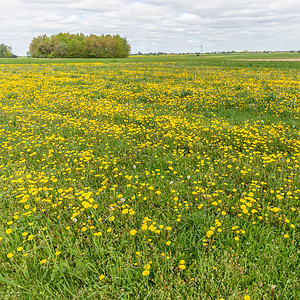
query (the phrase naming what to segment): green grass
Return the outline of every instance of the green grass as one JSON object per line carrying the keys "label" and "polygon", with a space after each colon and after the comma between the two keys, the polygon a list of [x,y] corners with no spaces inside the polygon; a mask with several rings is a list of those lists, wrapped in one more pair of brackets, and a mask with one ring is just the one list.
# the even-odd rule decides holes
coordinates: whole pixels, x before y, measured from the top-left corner
{"label": "green grass", "polygon": [[182,56],[178,57],[137,57],[113,60],[42,60],[30,59],[0,60],[0,199],[0,299],[151,299],[248,299],[299,299],[299,196],[300,192],[299,95],[299,62],[245,62],[218,56],[203,57]]}

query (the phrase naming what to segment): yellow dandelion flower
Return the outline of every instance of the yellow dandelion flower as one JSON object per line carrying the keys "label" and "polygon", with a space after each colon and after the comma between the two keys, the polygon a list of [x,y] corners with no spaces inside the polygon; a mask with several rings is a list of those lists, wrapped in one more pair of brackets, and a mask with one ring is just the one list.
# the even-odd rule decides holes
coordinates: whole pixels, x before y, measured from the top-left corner
{"label": "yellow dandelion flower", "polygon": [[214,233],[212,230],[208,230],[210,231],[207,231],[206,235],[208,238],[212,236]]}
{"label": "yellow dandelion flower", "polygon": [[103,234],[101,232],[97,232],[92,235],[96,236],[101,236]]}

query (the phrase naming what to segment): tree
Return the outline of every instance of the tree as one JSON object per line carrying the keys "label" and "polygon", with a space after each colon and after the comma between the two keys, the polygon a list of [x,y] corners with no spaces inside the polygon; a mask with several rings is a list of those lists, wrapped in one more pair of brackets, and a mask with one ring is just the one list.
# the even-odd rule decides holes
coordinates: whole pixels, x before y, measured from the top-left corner
{"label": "tree", "polygon": [[31,57],[42,57],[43,46],[47,38],[47,36],[45,35],[41,36],[39,36],[33,39],[30,45],[29,50]]}
{"label": "tree", "polygon": [[54,51],[53,53],[55,54],[54,57],[62,58],[67,57],[68,53],[68,48],[67,44],[63,42],[59,42],[56,46]]}
{"label": "tree", "polygon": [[70,57],[79,58],[84,57],[89,58],[128,57],[130,51],[130,47],[126,40],[118,35],[113,36],[109,35],[104,35],[98,36],[93,34],[86,36],[82,34],[59,33],[59,34],[48,37],[45,35],[34,38],[31,43],[29,49],[30,57],[44,57],[55,58]]}
{"label": "tree", "polygon": [[0,45],[0,58],[7,57],[12,57],[12,55],[13,55],[11,51],[12,51],[12,48],[11,47],[6,45],[2,43]]}

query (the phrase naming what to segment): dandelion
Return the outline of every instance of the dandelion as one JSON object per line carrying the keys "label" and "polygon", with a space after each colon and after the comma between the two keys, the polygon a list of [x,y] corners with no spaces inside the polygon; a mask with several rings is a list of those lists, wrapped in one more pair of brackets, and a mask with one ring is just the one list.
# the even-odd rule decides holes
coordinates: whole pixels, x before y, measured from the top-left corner
{"label": "dandelion", "polygon": [[212,230],[208,230],[210,231],[207,231],[206,235],[208,238],[212,236],[214,233]]}
{"label": "dandelion", "polygon": [[7,258],[9,258],[13,257],[14,254],[12,253],[8,253],[7,256]]}
{"label": "dandelion", "polygon": [[122,209],[122,214],[128,214],[129,210],[128,209],[124,209],[123,211]]}
{"label": "dandelion", "polygon": [[130,235],[134,236],[135,234],[136,236],[137,230],[134,229],[130,231]]}
{"label": "dandelion", "polygon": [[45,259],[44,259],[40,261],[40,264],[45,264],[47,260]]}
{"label": "dandelion", "polygon": [[105,274],[104,276],[103,274],[99,276],[99,280],[101,280],[101,281],[105,278]]}

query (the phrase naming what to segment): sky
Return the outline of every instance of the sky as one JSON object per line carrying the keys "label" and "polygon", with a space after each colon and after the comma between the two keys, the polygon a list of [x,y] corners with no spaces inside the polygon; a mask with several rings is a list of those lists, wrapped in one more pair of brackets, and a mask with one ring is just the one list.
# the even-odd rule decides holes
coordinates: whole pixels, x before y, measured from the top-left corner
{"label": "sky", "polygon": [[212,1],[204,0],[53,0],[0,0],[0,42],[12,47],[13,53],[22,56],[28,51],[30,43],[34,37],[45,34],[49,36],[62,32],[93,34],[117,34],[126,38],[131,47],[131,53],[165,52],[170,53],[202,52],[229,51],[300,50],[300,0],[216,0]]}

